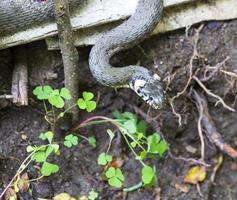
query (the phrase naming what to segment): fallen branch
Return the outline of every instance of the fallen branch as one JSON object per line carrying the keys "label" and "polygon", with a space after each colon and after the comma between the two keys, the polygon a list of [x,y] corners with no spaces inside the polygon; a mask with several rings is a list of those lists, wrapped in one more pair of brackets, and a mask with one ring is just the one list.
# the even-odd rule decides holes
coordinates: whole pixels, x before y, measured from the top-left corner
{"label": "fallen branch", "polygon": [[206,100],[205,96],[200,94],[194,90],[192,91],[193,97],[197,103],[198,107],[199,110],[201,106],[203,109],[203,115],[201,121],[201,123],[202,127],[207,131],[205,132],[209,140],[214,144],[222,151],[228,155],[233,158],[237,158],[237,151],[224,141],[220,133],[218,132],[214,122],[212,119],[210,114],[209,113],[207,100]]}

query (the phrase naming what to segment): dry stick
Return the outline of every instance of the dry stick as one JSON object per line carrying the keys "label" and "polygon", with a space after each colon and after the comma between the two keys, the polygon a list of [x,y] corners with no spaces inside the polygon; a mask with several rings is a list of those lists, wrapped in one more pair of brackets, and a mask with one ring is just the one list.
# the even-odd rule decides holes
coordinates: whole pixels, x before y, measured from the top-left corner
{"label": "dry stick", "polygon": [[27,61],[27,57],[26,50],[25,46],[18,46],[13,49],[14,67],[13,75],[12,80],[12,86],[11,91],[13,98],[13,103],[15,103],[19,105],[28,105],[28,76]]}
{"label": "dry stick", "polygon": [[[55,4],[55,12],[57,24],[58,31],[59,43],[62,55],[64,68],[65,83],[65,87],[69,90],[72,95],[72,96],[71,100],[67,101],[65,104],[65,109],[67,109],[74,105],[78,97],[78,89],[79,84],[78,73],[78,59],[79,59],[77,50],[74,45],[74,38],[72,29],[70,19],[69,7],[68,0],[54,0]],[[78,114],[78,109],[75,107],[70,111],[73,116],[73,120],[74,122],[77,118]]]}
{"label": "dry stick", "polygon": [[0,99],[13,99],[13,95],[5,94],[4,95],[0,95]]}
{"label": "dry stick", "polygon": [[228,155],[233,158],[237,158],[237,151],[224,141],[220,133],[218,132],[214,122],[213,121],[209,113],[207,100],[206,99],[204,95],[201,95],[194,91],[193,94],[195,101],[198,102],[199,105],[203,107],[203,114],[201,122],[202,126],[206,131],[206,134],[209,140],[213,143],[222,151]]}

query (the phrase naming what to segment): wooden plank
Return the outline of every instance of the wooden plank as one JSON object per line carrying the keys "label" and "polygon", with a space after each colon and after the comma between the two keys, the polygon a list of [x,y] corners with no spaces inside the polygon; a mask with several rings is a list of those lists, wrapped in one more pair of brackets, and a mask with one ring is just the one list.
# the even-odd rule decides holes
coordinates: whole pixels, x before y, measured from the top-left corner
{"label": "wooden plank", "polygon": [[[87,0],[88,3],[85,5],[83,9],[79,9],[73,13],[71,20],[73,29],[84,29],[89,27],[96,26],[124,19],[131,15],[134,11],[138,0],[130,0],[126,1],[122,0]],[[44,23],[39,26],[31,27],[27,30],[14,33],[15,34],[0,37],[0,49],[2,49],[22,44],[27,43],[45,38],[57,34],[57,27],[55,23]],[[178,5],[195,1],[196,0],[164,0],[165,7],[173,7]]]}
{"label": "wooden plank", "polygon": [[[183,27],[187,27],[192,25],[203,21],[214,20],[226,20],[230,19],[237,18],[237,0],[217,0],[213,3],[207,3],[198,1],[191,4],[184,5],[180,6],[174,6],[166,10],[165,14],[161,22],[157,27],[153,33],[154,34],[173,30],[178,29]],[[102,34],[117,25],[116,23],[106,24],[101,26],[93,27],[76,31],[76,40],[75,45],[80,46],[93,45]],[[46,38],[48,49],[53,50],[59,48],[58,43],[57,37]]]}

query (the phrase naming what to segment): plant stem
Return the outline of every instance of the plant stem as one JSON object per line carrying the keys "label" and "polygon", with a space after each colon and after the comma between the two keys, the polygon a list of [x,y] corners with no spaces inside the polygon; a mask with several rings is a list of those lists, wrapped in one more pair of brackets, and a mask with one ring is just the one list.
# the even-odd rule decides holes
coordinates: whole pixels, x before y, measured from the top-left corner
{"label": "plant stem", "polygon": [[131,192],[136,190],[142,187],[143,185],[142,181],[141,183],[140,181],[139,183],[127,188],[124,188],[123,191],[127,192]]}

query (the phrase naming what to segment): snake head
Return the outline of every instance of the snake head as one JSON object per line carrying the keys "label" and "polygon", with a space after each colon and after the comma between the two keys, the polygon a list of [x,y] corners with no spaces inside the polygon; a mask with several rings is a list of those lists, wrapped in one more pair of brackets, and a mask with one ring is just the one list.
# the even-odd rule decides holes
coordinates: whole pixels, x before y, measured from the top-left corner
{"label": "snake head", "polygon": [[146,76],[142,75],[137,76],[131,81],[129,87],[133,90],[146,102],[152,107],[156,109],[159,109],[163,107],[164,105],[165,97],[165,93],[163,87],[163,83],[162,85],[161,78],[156,74],[149,74],[149,76],[148,77],[146,73]]}

